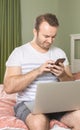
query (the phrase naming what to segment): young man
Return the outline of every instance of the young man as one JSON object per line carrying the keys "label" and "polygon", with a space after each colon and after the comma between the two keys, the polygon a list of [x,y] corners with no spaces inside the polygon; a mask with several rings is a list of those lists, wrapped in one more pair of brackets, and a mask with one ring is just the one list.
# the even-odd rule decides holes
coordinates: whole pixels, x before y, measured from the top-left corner
{"label": "young man", "polygon": [[[41,15],[36,18],[35,25],[33,31],[34,36],[32,41],[31,41],[24,45],[15,49],[10,56],[7,62],[6,63],[6,70],[4,78],[4,82],[5,90],[7,93],[18,93],[17,98],[17,103],[14,109],[15,109],[15,115],[19,118],[25,122],[29,129],[30,130],[49,130],[50,128],[49,124],[51,119],[56,119],[58,120],[54,120],[54,124],[56,123],[61,126],[65,126],[72,128],[72,130],[79,130],[80,118],[79,114],[76,114],[80,112],[79,111],[68,113],[60,113],[56,114],[52,113],[50,115],[46,114],[41,114],[33,115],[30,111],[28,107],[26,106],[24,102],[31,102],[35,100],[36,87],[37,87],[36,83],[40,82],[63,81],[67,81],[72,80],[72,76],[71,72],[69,68],[69,65],[67,57],[64,51],[57,47],[53,46],[53,43],[57,34],[57,32],[59,24],[58,20],[54,14],[45,14]],[[60,62],[59,65],[56,65],[55,62],[58,58],[65,58],[64,64]],[[77,124],[76,122],[77,119]]]}

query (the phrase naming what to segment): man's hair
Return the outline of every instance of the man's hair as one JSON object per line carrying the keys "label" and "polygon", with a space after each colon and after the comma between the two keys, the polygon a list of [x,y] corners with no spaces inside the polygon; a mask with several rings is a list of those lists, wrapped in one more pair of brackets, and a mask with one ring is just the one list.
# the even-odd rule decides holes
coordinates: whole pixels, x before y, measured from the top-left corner
{"label": "man's hair", "polygon": [[50,13],[46,13],[46,14],[39,15],[36,19],[35,24],[35,26],[34,26],[37,31],[39,31],[39,27],[42,22],[46,22],[51,26],[53,26],[58,27],[59,25],[58,19],[57,19],[56,15]]}

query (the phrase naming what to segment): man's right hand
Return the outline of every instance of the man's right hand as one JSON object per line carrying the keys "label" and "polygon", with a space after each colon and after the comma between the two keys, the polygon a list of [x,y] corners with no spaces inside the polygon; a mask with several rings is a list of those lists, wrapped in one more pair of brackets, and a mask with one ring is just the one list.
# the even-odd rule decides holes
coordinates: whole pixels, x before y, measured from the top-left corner
{"label": "man's right hand", "polygon": [[54,61],[50,60],[49,60],[43,64],[38,68],[41,76],[44,72],[51,72],[51,68],[53,68],[53,65],[56,63]]}

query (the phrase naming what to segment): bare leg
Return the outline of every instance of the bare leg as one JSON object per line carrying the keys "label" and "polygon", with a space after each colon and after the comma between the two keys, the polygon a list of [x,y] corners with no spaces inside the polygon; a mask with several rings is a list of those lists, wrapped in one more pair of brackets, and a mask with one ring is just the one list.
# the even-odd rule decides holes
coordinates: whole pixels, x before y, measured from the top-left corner
{"label": "bare leg", "polygon": [[41,114],[37,115],[29,114],[27,118],[26,119],[26,123],[29,129],[30,130],[49,130],[50,128],[49,124],[49,120],[44,116],[46,115]]}
{"label": "bare leg", "polygon": [[71,112],[70,112],[66,114],[61,118],[61,122],[63,122],[65,124],[70,128],[72,129],[70,130],[80,130],[80,110],[75,111]]}

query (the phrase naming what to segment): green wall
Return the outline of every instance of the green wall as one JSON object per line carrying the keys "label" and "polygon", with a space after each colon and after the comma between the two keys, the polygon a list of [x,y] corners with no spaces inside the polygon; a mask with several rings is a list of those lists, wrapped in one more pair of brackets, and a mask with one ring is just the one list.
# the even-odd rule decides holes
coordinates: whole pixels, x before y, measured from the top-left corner
{"label": "green wall", "polygon": [[[58,1],[59,7],[58,5],[59,9],[58,7],[58,13],[60,21],[61,26],[60,27],[59,35],[58,40],[58,45],[62,48],[64,49],[67,54],[67,55],[70,60],[70,34],[77,34],[79,33],[80,35],[80,0],[66,0],[68,1],[64,0],[60,0]],[[79,49],[77,51],[76,49],[76,53],[78,51],[80,51]],[[80,44],[79,47],[80,49]],[[79,52],[78,53],[80,56]]]}
{"label": "green wall", "polygon": [[57,37],[56,36],[55,44],[59,47],[63,49],[66,53],[70,61],[70,34],[73,34],[80,33],[80,9],[79,4],[80,6],[80,0],[21,0],[21,6],[22,22],[22,35],[23,45],[26,41],[27,42],[31,40],[33,36],[32,31],[35,17],[40,14],[43,13],[52,12],[50,13],[55,13],[57,16],[59,20],[60,24],[60,25]]}
{"label": "green wall", "polygon": [[22,35],[23,43],[27,42],[27,41],[31,40],[32,36],[33,36],[32,32],[34,21],[36,17],[37,16],[42,13],[51,12],[56,13],[57,15],[57,10],[58,6],[57,8],[58,4],[58,0],[54,0],[54,3],[53,0],[48,1],[50,0],[21,0],[21,6],[22,20]]}

